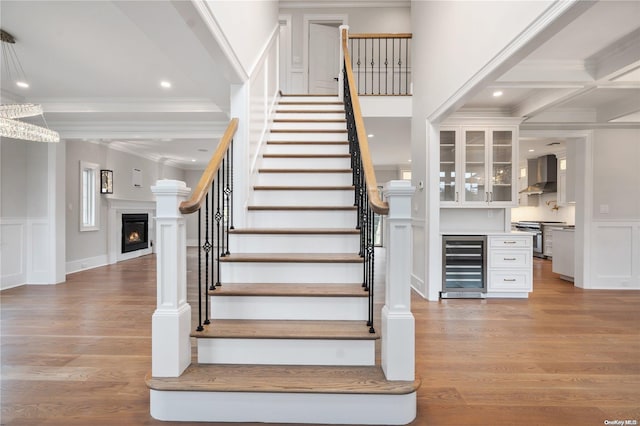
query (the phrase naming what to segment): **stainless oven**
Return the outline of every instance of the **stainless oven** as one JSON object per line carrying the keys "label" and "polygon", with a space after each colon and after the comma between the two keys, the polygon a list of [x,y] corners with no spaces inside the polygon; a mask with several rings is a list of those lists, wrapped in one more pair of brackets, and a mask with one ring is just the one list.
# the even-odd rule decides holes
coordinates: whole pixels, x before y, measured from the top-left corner
{"label": "stainless oven", "polygon": [[526,232],[533,233],[533,255],[537,257],[544,257],[543,252],[544,247],[543,242],[543,235],[541,222],[525,222],[517,222],[515,225],[516,230]]}

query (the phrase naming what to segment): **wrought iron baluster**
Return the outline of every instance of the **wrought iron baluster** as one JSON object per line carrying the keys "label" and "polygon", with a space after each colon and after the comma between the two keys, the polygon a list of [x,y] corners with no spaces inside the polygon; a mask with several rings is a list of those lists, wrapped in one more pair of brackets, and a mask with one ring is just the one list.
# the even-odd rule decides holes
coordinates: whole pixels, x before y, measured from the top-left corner
{"label": "wrought iron baluster", "polygon": [[230,214],[231,220],[230,229],[233,230],[234,228],[234,221],[233,208],[234,204],[233,200],[234,184],[233,166],[234,158],[234,141],[232,138],[230,145],[230,162],[231,168],[230,172],[231,176],[230,183],[231,183],[230,192]]}
{"label": "wrought iron baluster", "polygon": [[395,94],[395,40],[397,39],[392,39],[392,75],[392,94]]}
{"label": "wrought iron baluster", "polygon": [[375,62],[374,47],[375,44],[373,39],[371,39],[371,88],[371,92],[372,96],[374,93],[374,66]]}
{"label": "wrought iron baluster", "polygon": [[409,70],[408,72],[409,48],[408,46],[409,42],[409,38],[405,39],[405,94],[409,95],[408,94],[408,83],[409,81],[408,76]]}
{"label": "wrought iron baluster", "polygon": [[216,242],[216,259],[217,273],[216,286],[221,286],[220,277],[220,255],[221,243],[220,222],[221,218],[220,209],[220,169],[217,170],[217,176],[215,180],[216,186],[216,213],[215,213],[217,241]]}
{"label": "wrought iron baluster", "polygon": [[[204,323],[205,325],[210,323],[209,318],[209,303],[208,292],[210,280],[209,271],[209,263],[210,259],[211,243],[209,237],[209,193],[205,198],[205,242],[203,246],[202,246],[205,252],[205,318]],[[213,262],[211,262],[211,280],[213,277]]]}
{"label": "wrought iron baluster", "polygon": [[[367,91],[367,79],[366,75],[367,57],[367,39],[364,39],[364,63],[365,67],[364,84],[364,92],[366,95]],[[358,93],[360,93],[359,90]]]}
{"label": "wrought iron baluster", "polygon": [[229,217],[231,192],[230,185],[230,177],[232,166],[230,159],[230,150],[227,150],[226,155],[225,153],[227,168],[226,166],[227,175],[226,180],[226,184],[224,189],[225,197],[225,202],[224,211],[225,215],[226,235],[226,250],[225,255],[230,255],[229,244],[229,236],[230,222]]}
{"label": "wrought iron baluster", "polygon": [[357,58],[358,74],[357,83],[358,93],[361,93],[360,88],[361,79],[360,68],[361,63],[360,59],[360,55],[361,47],[360,49],[361,39],[358,39],[358,60]]}
{"label": "wrought iron baluster", "polygon": [[370,232],[369,230],[368,251],[369,275],[369,292],[370,314],[369,324],[370,326],[369,333],[376,333],[373,325],[374,315],[374,265],[375,251],[373,234],[374,232],[374,214],[373,210],[368,207],[369,220],[369,224]]}
{"label": "wrought iron baluster", "polygon": [[221,198],[220,202],[221,218],[221,233],[220,237],[221,243],[221,257],[226,257],[226,244],[225,225],[224,221],[225,213],[225,199],[226,177],[225,169],[226,165],[225,162],[225,158],[223,157],[220,168],[221,172]]}
{"label": "wrought iron baluster", "polygon": [[401,81],[402,75],[402,39],[399,39],[398,43],[399,45],[398,65],[399,67],[398,81],[399,83],[398,90],[398,94],[401,94],[402,90],[402,85]]}
{"label": "wrought iron baluster", "polygon": [[385,63],[384,61],[385,67],[385,95],[388,95],[388,38],[385,38]]}
{"label": "wrought iron baluster", "polygon": [[198,209],[198,315],[199,321],[196,330],[201,331],[203,330],[202,319],[202,252],[200,248],[201,241],[201,209]]}
{"label": "wrought iron baluster", "polygon": [[381,40],[379,37],[378,42],[378,89],[378,95],[382,94],[381,93],[381,71],[380,66],[381,52]]}

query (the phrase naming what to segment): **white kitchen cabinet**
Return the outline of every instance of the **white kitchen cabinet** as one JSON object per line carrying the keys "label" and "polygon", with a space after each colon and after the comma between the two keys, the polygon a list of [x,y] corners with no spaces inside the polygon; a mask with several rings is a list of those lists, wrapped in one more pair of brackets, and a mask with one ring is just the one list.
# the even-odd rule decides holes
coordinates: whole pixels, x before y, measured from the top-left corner
{"label": "white kitchen cabinet", "polygon": [[517,207],[517,150],[518,126],[493,126],[459,125],[457,126],[442,126],[440,130],[440,199],[442,207]]}
{"label": "white kitchen cabinet", "polygon": [[557,200],[558,206],[567,206],[567,158],[566,153],[563,152],[556,155],[557,157]]}
{"label": "white kitchen cabinet", "polygon": [[555,273],[560,274],[562,279],[573,281],[575,273],[575,256],[574,237],[575,233],[573,229],[561,229],[557,228],[553,230],[553,243],[555,255],[552,261],[552,271]]}
{"label": "white kitchen cabinet", "polygon": [[532,235],[521,235],[505,234],[503,235],[488,235],[488,276],[487,291],[488,295],[493,292],[502,293],[510,293],[514,292],[523,293],[531,292],[533,288],[532,265],[533,260],[532,245]]}

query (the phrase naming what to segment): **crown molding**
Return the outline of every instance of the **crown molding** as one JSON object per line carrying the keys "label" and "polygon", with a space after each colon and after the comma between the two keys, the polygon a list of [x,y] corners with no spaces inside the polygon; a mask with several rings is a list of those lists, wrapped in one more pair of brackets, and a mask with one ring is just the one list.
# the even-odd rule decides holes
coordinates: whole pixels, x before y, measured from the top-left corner
{"label": "crown molding", "polygon": [[396,8],[398,7],[411,8],[411,0],[372,0],[352,1],[318,0],[313,1],[291,0],[280,0],[279,5],[280,9],[316,9],[329,8],[333,9],[342,8]]}
{"label": "crown molding", "polygon": [[67,113],[88,113],[111,112],[204,112],[227,113],[209,99],[205,98],[163,98],[159,99],[149,98],[36,98],[31,101],[42,105],[46,112]]}

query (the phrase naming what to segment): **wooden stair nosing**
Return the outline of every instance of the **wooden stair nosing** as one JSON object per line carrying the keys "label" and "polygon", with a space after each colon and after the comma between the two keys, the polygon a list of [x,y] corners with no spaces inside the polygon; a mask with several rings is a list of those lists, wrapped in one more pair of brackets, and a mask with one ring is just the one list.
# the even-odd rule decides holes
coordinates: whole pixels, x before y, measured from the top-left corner
{"label": "wooden stair nosing", "polygon": [[358,207],[354,206],[279,206],[257,205],[253,205],[246,207],[252,211],[265,211],[269,210],[288,211],[356,211]]}
{"label": "wooden stair nosing", "polygon": [[263,158],[307,158],[311,159],[316,158],[351,158],[351,154],[263,154]]}
{"label": "wooden stair nosing", "polygon": [[296,141],[274,140],[269,140],[265,143],[268,145],[347,145],[350,143],[347,141]]}
{"label": "wooden stair nosing", "polygon": [[345,253],[232,253],[220,258],[220,262],[232,263],[363,263],[363,259],[359,254]]}
{"label": "wooden stair nosing", "polygon": [[296,110],[292,109],[284,110],[277,109],[275,114],[332,114],[338,114],[336,113],[345,114],[345,109],[331,110],[310,110],[300,109]]}
{"label": "wooden stair nosing", "polygon": [[312,191],[326,190],[327,191],[351,191],[355,189],[355,186],[351,185],[347,186],[282,186],[262,185],[258,185],[253,187],[254,190],[264,190],[283,191],[287,190]]}
{"label": "wooden stair nosing", "polygon": [[380,366],[313,366],[267,365],[199,364],[194,363],[189,366],[180,377],[160,378],[152,377],[150,372],[145,377],[146,385],[151,389],[159,391],[239,392],[280,393],[328,394],[371,394],[406,395],[417,391],[421,383],[419,379],[412,381],[387,381]]}
{"label": "wooden stair nosing", "polygon": [[319,98],[324,97],[329,97],[336,98],[340,95],[338,93],[332,94],[305,94],[301,93],[287,94],[281,93],[281,99],[283,99],[289,97],[315,97]]}
{"label": "wooden stair nosing", "polygon": [[250,235],[254,234],[267,235],[349,235],[353,234],[356,235],[360,234],[360,230],[353,228],[325,228],[327,229],[319,228],[312,229],[304,228],[243,228],[239,229],[228,230],[230,234],[245,234]]}
{"label": "wooden stair nosing", "polygon": [[280,105],[285,105],[289,106],[296,105],[343,105],[345,104],[341,101],[320,101],[316,102],[310,101],[281,101],[277,104]]}
{"label": "wooden stair nosing", "polygon": [[312,340],[379,340],[379,333],[369,333],[369,328],[364,320],[356,321],[349,321],[345,320],[335,321],[309,320],[251,320],[217,319],[204,326],[204,330],[191,332],[191,337],[202,338],[253,339],[289,339]]}
{"label": "wooden stair nosing", "polygon": [[272,121],[275,123],[345,123],[347,119],[277,119],[277,118]]}
{"label": "wooden stair nosing", "polygon": [[272,129],[268,132],[272,133],[301,133],[322,134],[337,134],[342,133],[346,134],[348,129]]}
{"label": "wooden stair nosing", "polygon": [[286,168],[288,169],[278,168],[273,169],[265,168],[258,169],[259,173],[334,173],[345,174],[347,173],[352,174],[354,170],[350,169],[292,169]]}
{"label": "wooden stair nosing", "polygon": [[235,296],[274,297],[368,297],[368,292],[362,286],[362,284],[326,284],[322,283],[304,284],[296,284],[278,283],[274,284],[256,283],[251,284],[245,283],[228,283],[207,292],[211,296]]}

